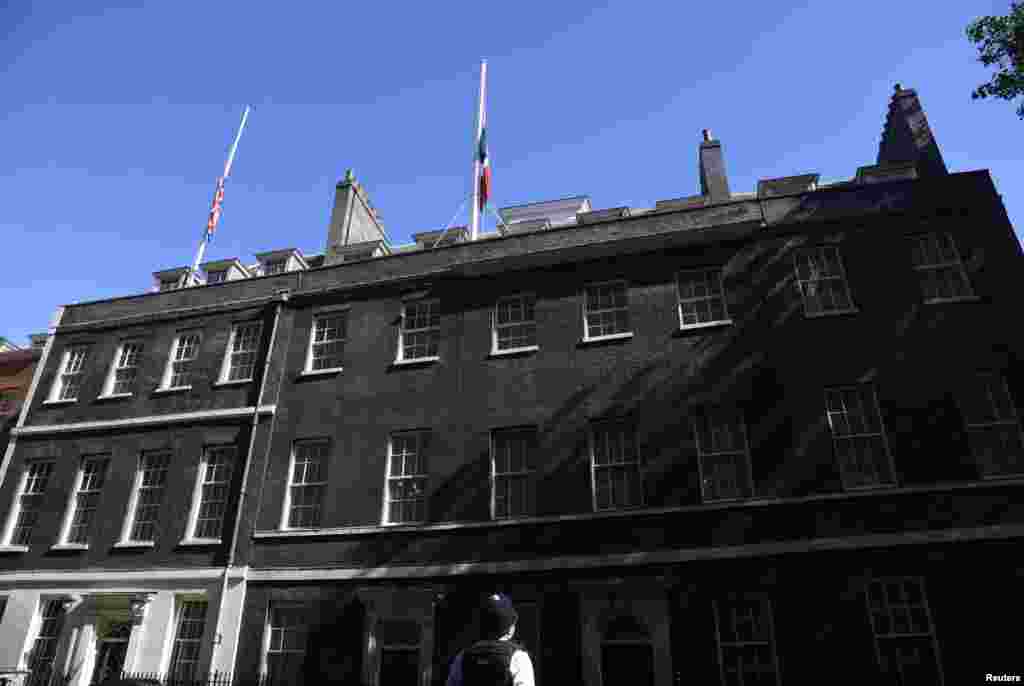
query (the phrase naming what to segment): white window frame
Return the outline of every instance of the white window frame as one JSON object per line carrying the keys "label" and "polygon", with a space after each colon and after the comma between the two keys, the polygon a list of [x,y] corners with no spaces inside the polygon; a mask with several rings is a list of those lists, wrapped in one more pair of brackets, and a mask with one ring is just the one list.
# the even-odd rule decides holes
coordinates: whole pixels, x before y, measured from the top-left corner
{"label": "white window frame", "polygon": [[[815,317],[837,315],[859,312],[853,299],[848,276],[846,272],[844,261],[838,245],[811,245],[802,247],[794,253],[794,275],[801,298],[805,317]],[[835,307],[815,312],[808,311],[808,291],[817,290],[818,284],[827,281],[837,281],[841,284],[849,303],[848,307]],[[812,267],[812,278],[805,280],[800,277],[800,259],[813,251],[815,259],[824,261],[824,255],[825,251],[834,251],[835,261],[839,272],[838,276],[832,275],[815,274]]]}
{"label": "white window frame", "polygon": [[[398,349],[395,364],[438,361],[440,358],[441,328],[441,321],[440,300],[436,298],[418,298],[408,300],[402,303],[402,309],[398,335]],[[437,343],[437,354],[411,358],[406,356],[406,347],[405,338],[407,334],[423,333],[430,334],[436,331]],[[430,326],[413,329],[407,329],[406,324],[409,307],[419,307],[421,306],[428,307],[436,306],[438,322],[436,326]]]}
{"label": "white window frame", "polygon": [[[764,607],[766,627],[768,636],[767,640],[735,641],[723,641],[722,634],[722,607],[723,603],[721,599],[714,599],[713,604],[716,642],[721,683],[728,683],[725,671],[725,653],[727,648],[744,648],[750,646],[769,646],[776,685],[780,684],[779,664],[777,652],[772,605],[770,598],[756,596],[738,597],[732,600],[748,603],[757,603]],[[734,611],[734,606],[730,606],[725,609],[733,614],[732,621],[734,627],[737,623]]]}
{"label": "white window frame", "polygon": [[[537,341],[536,303],[536,296],[531,293],[522,293],[514,295],[502,297],[497,300],[492,311],[491,342],[491,355],[498,355],[519,353],[540,350]],[[533,343],[523,346],[501,348],[499,332],[503,329],[533,324]],[[499,310],[503,303],[508,303],[518,301],[525,317],[522,320],[503,324],[499,324]],[[526,319],[525,314],[528,300],[534,315],[531,319]]]}
{"label": "white window frame", "polygon": [[[74,344],[65,349],[62,355],[60,364],[47,403],[71,403],[76,402],[81,391],[85,372],[85,365],[88,360],[91,346],[87,344]],[[63,397],[71,377],[76,377],[77,388],[74,397]]]}
{"label": "white window frame", "polygon": [[[827,423],[830,429],[834,456],[839,469],[843,489],[852,491],[891,487],[895,485],[895,473],[893,457],[890,450],[883,416],[877,396],[877,388],[872,383],[859,383],[831,386],[824,389],[824,406]],[[849,485],[846,478],[847,468],[840,459],[837,441],[871,438],[881,436],[885,462],[883,466],[888,469],[888,475],[881,475],[877,483],[860,485]],[[833,392],[841,392],[854,389],[858,394],[859,399],[863,401],[865,393],[869,393],[869,397],[878,421],[879,432],[850,433],[837,437],[833,417],[833,413],[829,411],[828,393]],[[883,480],[882,476],[887,476],[889,480]],[[841,414],[851,414],[847,411]]]}
{"label": "white window frame", "polygon": [[[525,469],[516,471],[497,472],[497,448],[499,436],[503,434],[530,434],[531,438],[527,439],[527,450],[537,450],[538,432],[536,426],[517,426],[493,429],[490,433],[490,512],[492,520],[513,520],[535,516],[536,502],[535,484],[533,476],[535,469],[536,459],[528,454],[525,459]],[[504,478],[520,479],[525,485],[529,512],[513,514],[510,506],[506,507],[508,513],[499,517],[497,511],[497,491],[499,479]]]}
{"label": "white window frame", "polygon": [[[262,680],[269,677],[269,666],[271,654],[298,654],[305,658],[309,647],[309,635],[312,609],[308,603],[293,601],[272,601],[268,603],[265,621],[259,674]],[[274,612],[278,610],[301,610],[305,615],[306,623],[304,629],[305,641],[301,650],[291,650],[285,649],[273,650],[275,628],[273,624]]]}
{"label": "white window frame", "polygon": [[[1016,406],[1005,375],[997,371],[977,371],[967,382],[974,384],[985,383],[991,412],[993,419],[985,421],[973,421],[968,415],[968,409],[960,397],[961,412],[968,437],[968,443],[973,457],[979,462],[978,466],[984,479],[997,479],[1019,476],[1024,470],[1024,433],[1021,428]],[[980,463],[975,452],[971,437],[972,432],[999,430],[1002,427],[1016,432],[1018,448],[1022,452],[1018,456],[1018,466],[1016,471],[1001,471],[985,472],[985,466]],[[981,378],[987,378],[997,383],[1004,397],[1009,412],[1009,416],[1000,416],[999,403],[992,396],[992,389],[988,382],[984,382]],[[970,391],[966,389],[960,395]]]}
{"label": "white window frame", "polygon": [[[193,365],[197,365],[203,341],[202,333],[198,330],[180,331],[175,337],[165,367],[159,390],[171,391],[192,389],[192,383],[182,386],[170,386],[174,374],[173,368],[176,362],[189,362]],[[188,336],[198,337],[194,349],[194,355],[189,358],[180,360],[176,359],[183,339]],[[196,371],[194,367],[190,373],[194,379]]]}
{"label": "white window frame", "polygon": [[[869,623],[871,627],[878,666],[882,669],[882,656],[881,641],[907,639],[930,638],[936,662],[936,669],[939,679],[938,686],[942,686],[944,679],[941,656],[933,616],[931,612],[924,578],[919,576],[897,576],[895,577],[876,577],[868,580],[864,594]],[[914,583],[918,585],[922,602],[921,604],[928,622],[929,631],[925,632],[894,632],[893,611],[895,607],[888,602],[887,586],[893,583]],[[879,634],[870,598],[871,587],[876,584],[881,585],[884,610],[889,619],[890,631],[884,634]],[[902,607],[908,612],[908,622],[911,605],[905,603]]]}
{"label": "white window frame", "polygon": [[[583,287],[582,296],[582,310],[583,342],[589,342],[621,339],[633,337],[632,320],[630,309],[629,284],[625,279],[617,279],[608,281],[589,283]],[[617,312],[624,311],[626,316],[627,331],[591,336],[588,321],[588,315],[607,312]],[[624,306],[598,309],[591,309],[589,305],[589,293],[591,289],[600,288],[609,286],[622,286],[626,302]]]}
{"label": "white window frame", "polygon": [[129,502],[118,545],[123,546],[153,546],[160,532],[157,522],[154,523],[154,536],[151,540],[134,539],[132,533],[135,528],[139,502],[142,490],[157,489],[157,487],[144,484],[147,458],[167,457],[163,485],[159,487],[163,492],[161,496],[161,503],[166,499],[167,489],[167,478],[170,472],[173,455],[171,451],[166,449],[143,451],[139,457],[138,466],[136,470]]}
{"label": "white window frame", "polygon": [[[303,374],[310,375],[333,373],[343,371],[344,365],[314,369],[314,351],[316,344],[325,345],[341,342],[343,349],[348,339],[349,311],[348,305],[314,312],[312,319],[309,338],[303,370]],[[317,341],[318,323],[321,321],[339,317],[344,318],[344,333],[340,338]]]}
{"label": "white window frame", "polygon": [[[220,371],[218,385],[242,384],[249,383],[254,379],[256,372],[260,346],[262,339],[262,322],[258,320],[250,320],[236,323],[232,325]],[[252,371],[248,377],[234,379],[230,378],[234,359],[236,355],[247,355],[252,354]],[[236,350],[235,347],[239,340],[238,336],[241,330],[255,329],[255,333],[251,338],[253,348],[245,350]]]}
{"label": "white window frame", "polygon": [[[106,453],[83,456],[80,461],[74,484],[69,496],[60,535],[56,547],[80,548],[85,549],[89,547],[88,534],[95,528],[97,513],[100,508],[99,503],[94,507],[90,520],[87,525],[87,541],[71,541],[70,536],[75,516],[80,509],[78,496],[85,494],[96,494],[97,500],[101,497],[105,485],[110,473],[111,454]],[[103,463],[98,486],[83,490],[86,464]]]}
{"label": "white window frame", "polygon": [[[915,244],[912,248],[912,267],[918,275],[924,303],[929,304],[973,300],[977,299],[973,287],[967,274],[954,238],[950,232],[937,231],[928,233],[914,235],[909,237]],[[946,269],[954,269],[961,279],[966,291],[964,295],[945,297],[928,298],[925,294],[923,280],[927,272]],[[918,245],[923,241],[930,241],[934,244],[940,242],[943,237],[948,240],[954,254],[955,260],[942,262],[913,264],[914,255],[918,254]]]}
{"label": "white window frame", "polygon": [[[299,530],[319,528],[323,526],[323,510],[327,492],[328,482],[328,470],[331,452],[331,441],[326,438],[313,438],[294,441],[292,447],[282,513],[279,528],[283,530]],[[312,526],[294,526],[290,525],[293,503],[293,490],[297,488],[319,488],[321,492],[318,510],[318,522]],[[305,481],[296,484],[295,475],[298,453],[301,447],[310,445],[327,447],[320,469],[320,481]]]}
{"label": "white window frame", "polygon": [[[728,325],[733,323],[729,313],[724,282],[723,269],[719,267],[706,267],[679,270],[676,275],[677,312],[679,319],[680,330],[689,330]],[[684,323],[683,308],[685,304],[696,303],[711,302],[717,299],[721,301],[724,318],[718,319],[711,319],[691,324]],[[682,297],[682,281],[686,275],[704,275],[705,282],[710,280],[718,284],[718,294],[711,293],[701,296]]]}
{"label": "white window frame", "polygon": [[[239,467],[239,458],[237,446],[231,442],[227,444],[209,444],[204,446],[201,458],[199,462],[191,503],[189,518],[187,524],[186,535],[181,544],[220,544],[224,537],[224,529],[227,524],[227,516],[232,500],[231,484]],[[203,487],[208,485],[213,486],[225,483],[226,493],[224,504],[225,510],[221,522],[220,537],[197,537],[196,533],[200,511],[203,504]],[[215,481],[207,483],[206,479],[207,475],[208,462],[211,451],[228,450],[234,451],[230,472],[226,481]]]}
{"label": "white window frame", "polygon": [[[743,500],[753,497],[754,489],[752,466],[746,422],[742,409],[738,407],[701,407],[693,414],[691,422],[698,454],[698,465],[702,502],[725,502]],[[746,480],[740,496],[710,497],[707,491],[705,473],[709,471],[706,461],[730,457],[743,459],[739,468],[744,472],[741,476]],[[701,439],[702,431],[701,422],[706,421],[720,427],[721,422],[718,421],[723,413],[737,420],[742,442],[742,450],[712,450],[710,446],[704,446]],[[712,427],[710,433],[715,433]]]}
{"label": "white window frame", "polygon": [[[627,510],[646,507],[645,467],[635,426],[631,422],[622,420],[601,420],[591,422],[588,427],[588,439],[590,470],[592,505],[592,512]],[[607,507],[598,507],[597,498],[597,473],[599,469],[613,471],[618,468],[626,468],[635,465],[636,474],[639,484],[640,502],[626,505],[614,505]],[[619,438],[625,433],[631,436],[636,455],[634,460],[616,462],[603,465],[596,465],[596,455],[597,433],[605,430],[614,430]]]}
{"label": "white window frame", "polygon": [[[205,656],[204,645],[209,632],[210,606],[209,600],[205,597],[185,596],[176,596],[175,601],[173,630],[170,637],[170,654],[167,665],[167,678],[173,682],[179,679],[185,683],[190,683],[194,680],[203,680],[203,672],[202,668]],[[186,605],[194,605],[199,604],[204,605],[203,626],[201,634],[198,638],[181,639],[180,635],[182,623],[184,619]],[[194,643],[199,647],[195,660],[188,663],[195,665],[195,671],[191,677],[183,677],[175,674],[176,667],[175,660],[178,647],[180,643]]]}
{"label": "white window frame", "polygon": [[[134,395],[134,391],[114,393],[117,383],[117,372],[122,370],[131,369],[136,371],[131,383],[133,387],[138,381],[142,358],[145,351],[145,342],[140,339],[128,339],[121,342],[117,348],[105,381],[101,395],[102,398],[127,397]],[[135,349],[133,354],[129,355],[128,349],[132,345]],[[128,366],[123,363],[133,359],[134,365]]]}
{"label": "white window frame", "polygon": [[[428,522],[429,486],[430,480],[429,457],[425,449],[430,442],[430,430],[414,430],[395,432],[389,436],[386,465],[382,517],[382,524],[388,526],[416,525]],[[414,502],[418,499],[422,501],[422,517],[416,520],[402,521],[390,521],[390,508],[391,502],[390,487],[391,481],[408,480],[418,479],[422,480],[422,496],[416,499],[410,498],[401,500]],[[396,438],[416,436],[416,452],[417,460],[422,466],[423,471],[410,474],[403,473],[396,476],[391,476],[391,466],[395,456],[394,449]]]}
{"label": "white window frame", "polygon": [[[53,676],[59,672],[57,661],[60,652],[60,644],[67,618],[67,613],[65,609],[65,598],[45,595],[39,598],[39,603],[31,621],[32,629],[30,633],[34,636],[31,643],[31,649],[25,654],[26,668],[30,673],[26,680],[29,684],[39,677],[35,673],[38,666],[37,661],[37,653],[41,639],[52,643],[51,658],[48,662],[49,668],[48,673],[50,677],[38,683],[49,683]],[[55,622],[55,634],[46,636],[42,636],[46,621],[46,609],[59,611],[49,619]]]}
{"label": "white window frame", "polygon": [[[14,535],[23,509],[23,498],[27,496],[40,496],[39,500],[44,499],[56,467],[56,462],[52,459],[34,459],[26,462],[23,467],[16,496],[13,501],[4,532],[2,547],[16,546],[28,548],[35,525],[28,532],[29,541],[21,542],[14,542]],[[47,467],[45,475],[31,475],[34,467]],[[42,481],[42,486],[36,491],[28,492],[30,481],[34,485]],[[41,504],[34,509],[41,510]]]}

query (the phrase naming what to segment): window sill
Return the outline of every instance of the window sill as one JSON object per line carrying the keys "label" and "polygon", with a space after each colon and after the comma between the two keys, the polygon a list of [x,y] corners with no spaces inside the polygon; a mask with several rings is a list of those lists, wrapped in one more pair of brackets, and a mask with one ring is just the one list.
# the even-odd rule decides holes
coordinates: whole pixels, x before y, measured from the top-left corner
{"label": "window sill", "polygon": [[242,379],[238,380],[228,380],[215,382],[213,385],[215,387],[224,387],[237,386],[244,385],[252,383],[253,379]]}
{"label": "window sill", "polygon": [[935,305],[959,303],[974,303],[983,301],[981,297],[974,295],[969,296],[963,296],[951,298],[943,298],[927,299],[922,302],[926,305]]}
{"label": "window sill", "polygon": [[596,337],[583,337],[578,343],[578,345],[583,346],[602,343],[605,342],[618,341],[632,339],[635,334],[631,331],[625,332]]}
{"label": "window sill", "polygon": [[833,316],[854,315],[859,313],[859,308],[846,308],[848,309],[824,311],[826,312],[810,313],[804,312],[804,316],[809,319]]}
{"label": "window sill", "polygon": [[897,484],[891,481],[891,482],[851,486],[843,486],[844,492],[884,491],[897,488]]}
{"label": "window sill", "polygon": [[335,368],[314,370],[306,370],[299,373],[297,378],[304,378],[335,375],[340,373],[343,371],[343,367],[339,367]]}
{"label": "window sill", "polygon": [[134,393],[119,393],[117,394],[106,394],[97,396],[96,400],[99,401],[113,400],[127,398],[132,397]]}
{"label": "window sill", "polygon": [[539,345],[532,345],[523,347],[500,350],[492,350],[488,356],[490,358],[530,354],[540,350]]}
{"label": "window sill", "polygon": [[1024,476],[1024,472],[1011,472],[1007,473],[1002,473],[982,474],[979,478],[983,481],[997,481],[1011,479],[1017,479]]}
{"label": "window sill", "polygon": [[405,359],[395,360],[392,364],[392,366],[411,366],[432,364],[438,362],[441,358],[438,356],[434,356],[430,357],[409,359]]}
{"label": "window sill", "polygon": [[59,543],[50,547],[50,550],[57,551],[83,551],[88,550],[89,546],[88,544],[78,543]]}
{"label": "window sill", "polygon": [[188,538],[180,541],[178,545],[182,547],[191,547],[212,546],[221,545],[222,541],[219,539],[196,539]]}
{"label": "window sill", "polygon": [[155,542],[151,541],[150,542],[132,541],[120,541],[111,546],[116,549],[148,549],[155,548]]}
{"label": "window sill", "polygon": [[77,397],[72,399],[47,400],[42,403],[43,406],[56,406],[72,404],[78,401]]}
{"label": "window sill", "polygon": [[725,327],[733,324],[733,320],[728,319],[726,320],[718,320],[689,325],[680,325],[677,331],[679,333],[686,333],[705,329]]}
{"label": "window sill", "polygon": [[0,545],[0,554],[5,553],[24,553],[29,551],[29,546],[23,545]]}
{"label": "window sill", "polygon": [[192,389],[191,385],[186,386],[167,388],[159,388],[153,391],[153,395],[168,394],[183,392],[188,391]]}

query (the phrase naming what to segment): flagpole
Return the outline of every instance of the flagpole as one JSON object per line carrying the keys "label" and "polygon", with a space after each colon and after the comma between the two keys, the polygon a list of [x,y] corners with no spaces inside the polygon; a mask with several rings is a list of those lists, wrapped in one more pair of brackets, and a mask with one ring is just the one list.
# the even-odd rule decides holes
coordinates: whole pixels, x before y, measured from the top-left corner
{"label": "flagpole", "polygon": [[470,239],[474,241],[478,240],[480,217],[480,188],[481,174],[479,149],[480,145],[480,139],[484,125],[484,110],[486,83],[486,60],[482,60],[480,71],[480,89],[473,149],[473,196],[472,215]]}
{"label": "flagpole", "polygon": [[218,220],[220,212],[220,204],[223,198],[224,185],[230,173],[238,144],[246,123],[251,108],[247,105],[244,110],[239,128],[233,141],[226,161],[223,174],[217,181],[215,192],[211,207],[207,228],[201,241],[190,270],[185,276],[184,286],[194,285],[197,280],[198,267],[203,257],[207,245]]}

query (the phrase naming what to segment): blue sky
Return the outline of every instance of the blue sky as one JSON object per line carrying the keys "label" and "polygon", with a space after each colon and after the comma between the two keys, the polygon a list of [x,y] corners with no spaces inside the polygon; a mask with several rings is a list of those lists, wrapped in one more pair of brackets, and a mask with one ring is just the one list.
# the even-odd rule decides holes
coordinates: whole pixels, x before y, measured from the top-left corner
{"label": "blue sky", "polygon": [[6,259],[0,274],[0,333],[23,345],[29,332],[44,331],[57,305],[147,291],[153,271],[190,263],[204,224],[211,194],[244,104],[254,106],[227,189],[224,213],[207,260],[294,246],[311,255],[323,250],[335,182],[351,166],[380,211],[393,244],[409,242],[410,233],[444,227],[468,190],[479,59],[489,62],[488,136],[497,206],[589,193],[595,207],[652,206],[654,201],[698,193],[697,148],[703,127],[722,140],[732,190],[753,191],[758,179],[818,171],[824,181],[851,178],[858,166],[873,164],[893,83],[917,89],[948,166],[952,171],[990,169],[1020,238],[1024,223],[1023,124],[1004,101],[971,101],[970,89],[988,78],[963,30],[975,16],[1007,12],[1010,2],[780,2],[762,3],[572,2],[313,3],[178,2],[65,3],[13,2],[0,10],[0,227]]}

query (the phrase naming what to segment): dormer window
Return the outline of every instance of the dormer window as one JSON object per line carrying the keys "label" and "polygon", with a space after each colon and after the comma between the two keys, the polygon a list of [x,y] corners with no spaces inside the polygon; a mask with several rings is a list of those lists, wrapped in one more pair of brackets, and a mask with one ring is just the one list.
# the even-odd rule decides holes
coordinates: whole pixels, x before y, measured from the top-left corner
{"label": "dormer window", "polygon": [[208,285],[221,283],[246,278],[250,276],[249,270],[240,262],[237,257],[205,262],[200,266],[206,277],[206,284]]}
{"label": "dormer window", "polygon": [[260,273],[264,276],[279,274],[300,270],[308,269],[309,265],[300,251],[292,248],[255,254],[259,264]]}
{"label": "dormer window", "polygon": [[187,284],[191,270],[187,266],[163,270],[153,273],[157,286],[157,291],[162,292],[176,290]]}

